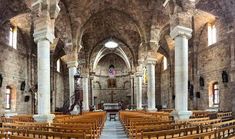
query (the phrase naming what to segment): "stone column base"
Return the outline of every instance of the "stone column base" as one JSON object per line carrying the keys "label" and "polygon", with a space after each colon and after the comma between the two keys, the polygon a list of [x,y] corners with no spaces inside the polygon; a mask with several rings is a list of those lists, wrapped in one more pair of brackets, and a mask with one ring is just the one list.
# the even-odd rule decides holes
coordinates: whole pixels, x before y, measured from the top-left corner
{"label": "stone column base", "polygon": [[139,107],[140,108],[136,108],[136,110],[143,110],[143,108]]}
{"label": "stone column base", "polygon": [[49,114],[47,115],[34,115],[33,117],[36,122],[49,122],[50,123],[54,121],[52,120],[56,117],[55,116],[54,114]]}
{"label": "stone column base", "polygon": [[174,116],[174,120],[185,120],[189,119],[189,118],[192,114],[192,112],[190,111],[174,111],[170,113],[172,114],[170,115]]}
{"label": "stone column base", "polygon": [[147,111],[150,112],[155,112],[159,110],[156,108],[147,108]]}

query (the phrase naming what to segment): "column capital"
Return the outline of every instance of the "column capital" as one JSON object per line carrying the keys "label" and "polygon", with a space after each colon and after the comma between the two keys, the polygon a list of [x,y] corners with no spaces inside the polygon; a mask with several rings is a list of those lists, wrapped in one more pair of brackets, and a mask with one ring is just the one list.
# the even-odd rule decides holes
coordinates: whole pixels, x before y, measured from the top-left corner
{"label": "column capital", "polygon": [[143,75],[143,73],[141,72],[136,72],[135,75],[137,77],[142,77]]}
{"label": "column capital", "polygon": [[47,40],[51,42],[49,43],[53,43],[55,37],[54,34],[54,23],[59,13],[60,9],[58,5],[59,1],[59,0],[44,1],[42,0],[34,0],[34,1],[32,4],[32,10],[34,21],[34,32],[33,37],[34,35],[34,40],[37,44],[37,42],[43,40]]}
{"label": "column capital", "polygon": [[64,61],[67,65],[69,67],[77,67],[78,66],[78,62],[76,53],[72,53],[65,55],[62,57],[61,56],[62,61]]}
{"label": "column capital", "polygon": [[[44,40],[48,40],[50,43],[54,43],[53,42],[55,38],[53,30],[50,26],[51,25],[47,24],[45,22],[43,23],[39,23],[35,25],[35,29],[33,34],[34,40],[37,44],[38,41]],[[43,24],[45,25],[42,25]]]}
{"label": "column capital", "polygon": [[155,65],[157,61],[157,59],[156,58],[148,57],[147,56],[146,62],[147,64],[151,64]]}
{"label": "column capital", "polygon": [[77,67],[78,66],[78,62],[76,61],[69,61],[67,62],[66,63],[68,68]]}
{"label": "column capital", "polygon": [[33,4],[31,5],[34,16],[41,16],[43,11],[48,11],[48,15],[49,14],[51,19],[56,19],[60,11],[59,2],[59,0],[35,0],[31,3]]}
{"label": "column capital", "polygon": [[147,56],[145,60],[145,63],[148,64],[154,64],[155,65],[157,61],[157,52],[153,50],[147,52]]}
{"label": "column capital", "polygon": [[192,36],[192,30],[193,29],[182,26],[178,26],[174,27],[170,33],[170,36],[174,39],[178,36],[184,36],[188,39],[190,39]]}

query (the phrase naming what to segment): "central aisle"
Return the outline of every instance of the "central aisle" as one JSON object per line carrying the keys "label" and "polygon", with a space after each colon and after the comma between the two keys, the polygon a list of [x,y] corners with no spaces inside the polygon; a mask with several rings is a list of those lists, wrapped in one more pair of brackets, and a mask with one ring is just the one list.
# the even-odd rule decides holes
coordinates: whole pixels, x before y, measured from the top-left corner
{"label": "central aisle", "polygon": [[122,126],[119,120],[118,119],[115,121],[113,120],[109,121],[109,116],[106,117],[108,117],[106,121],[102,132],[101,135],[100,139],[128,139],[127,135],[126,135]]}

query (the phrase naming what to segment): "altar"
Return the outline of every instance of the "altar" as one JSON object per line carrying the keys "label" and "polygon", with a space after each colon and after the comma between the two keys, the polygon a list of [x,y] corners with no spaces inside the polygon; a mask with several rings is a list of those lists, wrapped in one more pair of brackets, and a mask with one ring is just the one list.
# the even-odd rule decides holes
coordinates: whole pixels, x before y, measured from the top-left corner
{"label": "altar", "polygon": [[120,107],[119,103],[104,103],[103,106],[104,106],[104,110],[108,112],[116,112],[120,110],[121,109],[121,105]]}

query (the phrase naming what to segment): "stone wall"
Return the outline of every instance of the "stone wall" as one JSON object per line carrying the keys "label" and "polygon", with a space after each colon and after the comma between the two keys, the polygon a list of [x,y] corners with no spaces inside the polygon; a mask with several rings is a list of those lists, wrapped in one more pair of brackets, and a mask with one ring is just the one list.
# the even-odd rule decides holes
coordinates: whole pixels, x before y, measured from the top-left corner
{"label": "stone wall", "polygon": [[[230,46],[232,42],[231,38],[228,35],[229,29],[226,25],[226,21],[222,18],[218,18],[220,19],[216,19],[215,24],[217,31],[217,43],[208,46],[208,39],[207,24],[206,22],[202,25],[201,21],[195,21],[195,25],[197,30],[194,30],[194,35],[189,41],[189,80],[193,87],[193,96],[188,95],[188,104],[190,110],[195,109],[204,110],[209,109],[209,93],[212,89],[211,87],[214,82],[218,82],[220,94],[220,101],[219,110],[224,111],[232,111],[232,95],[230,83],[222,83],[222,72],[226,71],[229,75],[231,63],[230,64],[231,58]],[[174,108],[174,104],[171,104],[171,100],[174,103],[171,92],[173,90],[170,84],[174,85],[174,55],[169,54],[173,56],[171,57],[172,63],[169,63],[167,71],[163,71],[160,67],[155,70],[161,70],[160,75],[161,79],[160,83],[161,87],[160,86],[161,94],[161,105],[165,105],[167,102],[167,108]],[[199,81],[199,77],[203,77],[205,86],[200,88]],[[196,97],[196,92],[200,92],[200,98]],[[156,88],[156,95],[158,94],[157,91],[160,88]],[[201,27],[198,27],[199,23]],[[172,52],[174,53],[174,49]],[[173,70],[173,72],[169,71]]]}
{"label": "stone wall", "polygon": [[197,79],[199,79],[199,76],[203,77],[205,82],[205,86],[203,87],[198,88],[197,91],[199,91],[201,96],[200,99],[198,99],[196,107],[202,109],[207,109],[209,106],[209,93],[212,89],[211,86],[214,82],[218,82],[219,86],[220,94],[220,110],[231,110],[231,99],[229,90],[229,86],[225,86],[227,85],[222,82],[222,71],[227,71],[228,73],[230,66],[230,48],[228,44],[228,40],[223,40],[211,46],[209,46],[199,53],[198,58],[198,75]]}
{"label": "stone wall", "polygon": [[[109,54],[102,58],[99,62],[95,71],[95,76],[93,82],[93,86],[92,91],[94,95],[95,99],[95,103],[96,105],[102,102],[106,103],[111,102],[111,93],[113,90],[114,95],[113,96],[113,102],[117,102],[122,101],[126,104],[130,104],[131,102],[131,80],[130,76],[128,72],[129,72],[125,63],[120,57],[114,54]],[[108,81],[110,78],[108,72],[109,74],[109,67],[111,64],[114,65],[115,69],[116,75],[114,79],[116,80],[116,87],[108,87]]]}
{"label": "stone wall", "polygon": [[[25,42],[25,39],[20,29],[18,29],[17,38],[17,49],[12,48],[8,45],[9,39],[9,33],[10,23],[7,23],[0,27],[0,36],[4,36],[0,38],[0,54],[1,52],[0,61],[0,73],[3,77],[3,81],[2,86],[0,89],[0,99],[2,103],[0,105],[1,114],[5,113],[31,114],[32,110],[31,100],[32,100],[30,91],[28,90],[34,85],[36,77],[33,77],[36,72],[36,68],[34,63],[36,63],[36,59],[35,54],[31,49],[35,49],[35,46],[29,46],[30,42]],[[10,86],[12,93],[11,105],[11,109],[9,110],[5,110],[6,99],[6,86]],[[24,80],[26,84],[25,88],[24,92],[20,90],[21,84]],[[30,98],[28,102],[24,102],[25,96],[30,96]]]}
{"label": "stone wall", "polygon": [[[33,107],[34,105],[32,101],[32,91],[29,89],[34,88],[37,83],[37,49],[35,44],[19,27],[17,33],[17,50],[8,45],[9,39],[9,33],[10,23],[7,23],[0,27],[0,55],[1,53],[0,60],[0,73],[3,77],[3,81],[2,86],[0,89],[0,100],[1,102],[0,107],[1,115],[5,113],[29,114],[33,114]],[[68,77],[65,73],[68,73],[66,65],[62,64],[61,70],[61,74],[55,73],[56,74],[51,73],[55,78],[54,83],[52,77],[51,81],[52,85],[51,86],[51,90],[55,92],[56,96],[56,105],[54,108],[54,101],[52,101],[53,105],[52,106],[52,110],[53,112],[55,107],[62,107],[64,102],[64,92],[68,91],[68,80],[65,79]],[[12,91],[11,102],[11,110],[5,110],[6,99],[6,86],[10,86]],[[23,91],[20,90],[21,84],[24,80],[26,83],[25,90]],[[25,102],[25,95],[30,97],[28,102]],[[51,61],[51,65],[55,65],[52,63]],[[50,67],[53,68],[53,66]]]}
{"label": "stone wall", "polygon": [[[194,106],[191,108],[198,109],[209,109],[209,93],[212,92],[212,84],[216,82],[218,82],[220,96],[219,94],[220,99],[219,110],[224,111],[231,111],[232,109],[232,99],[231,95],[230,88],[227,83],[223,83],[222,80],[222,71],[226,71],[229,75],[230,65],[230,46],[231,40],[228,39],[227,29],[225,22],[222,18],[216,20],[215,24],[217,32],[217,41],[216,43],[209,46],[208,47],[208,43],[207,38],[208,40],[207,31],[207,25],[205,25],[205,26],[200,35],[201,36],[196,36],[199,41],[196,52],[197,56],[196,74],[194,76],[195,80],[194,85],[194,92],[200,92],[200,98],[195,97],[194,102]],[[199,85],[199,79],[201,76],[204,80],[204,85],[203,87]]]}

